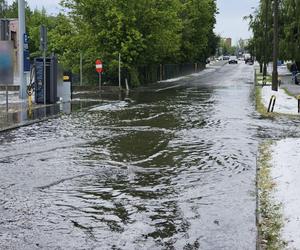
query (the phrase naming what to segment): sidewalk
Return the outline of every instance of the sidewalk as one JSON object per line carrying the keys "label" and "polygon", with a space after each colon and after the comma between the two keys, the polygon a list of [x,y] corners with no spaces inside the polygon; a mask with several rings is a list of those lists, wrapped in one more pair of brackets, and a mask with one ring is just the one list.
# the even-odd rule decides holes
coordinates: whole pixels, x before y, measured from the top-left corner
{"label": "sidewalk", "polygon": [[49,105],[39,105],[33,104],[31,109],[28,107],[27,100],[21,101],[18,96],[18,92],[13,91],[9,93],[8,101],[9,105],[7,111],[6,102],[6,93],[0,90],[0,132],[32,124],[38,122],[47,120],[47,119],[59,116],[62,112],[67,114],[71,108],[70,103]]}
{"label": "sidewalk", "polygon": [[[276,98],[276,100],[274,108],[274,112],[280,114],[299,115],[298,110],[298,100],[297,98],[300,94],[300,85],[296,85],[292,83],[292,78],[291,74],[285,66],[279,66],[278,69],[279,78],[281,82],[278,92],[276,91],[272,91],[271,86],[271,77],[267,77],[267,86],[262,87],[261,91],[262,101],[266,109],[268,109],[270,98],[274,95]],[[271,74],[270,68],[268,68],[268,74]],[[261,81],[258,82],[261,84]]]}
{"label": "sidewalk", "polygon": [[270,175],[276,184],[274,191],[274,201],[282,205],[283,223],[281,234],[282,240],[288,245],[287,249],[300,249],[300,194],[299,196],[300,188],[300,170],[299,166],[300,160],[300,138],[291,138],[282,140],[271,146],[272,158],[271,163],[273,167]]}
{"label": "sidewalk", "polygon": [[[259,225],[267,225],[266,233],[272,238],[269,243],[264,241],[262,244],[271,244],[271,248],[275,246],[280,247],[277,249],[287,249],[300,250],[300,197],[299,193],[300,189],[300,171],[299,167],[300,159],[300,138],[289,138],[273,142],[268,146],[267,161],[258,161],[258,191],[260,216],[266,218],[261,218]],[[300,86],[292,83],[292,77],[286,68],[282,67],[278,71],[282,83],[277,92],[271,90],[271,82],[267,82],[267,86],[256,86],[261,89],[261,100],[266,110],[267,109],[272,95],[276,96],[276,101],[274,111],[280,115],[293,115],[292,119],[300,118],[298,111],[298,102],[297,98],[300,94]],[[269,183],[262,183],[263,176],[267,172]],[[260,157],[266,153],[260,151]],[[264,199],[266,192],[268,197],[265,201]]]}

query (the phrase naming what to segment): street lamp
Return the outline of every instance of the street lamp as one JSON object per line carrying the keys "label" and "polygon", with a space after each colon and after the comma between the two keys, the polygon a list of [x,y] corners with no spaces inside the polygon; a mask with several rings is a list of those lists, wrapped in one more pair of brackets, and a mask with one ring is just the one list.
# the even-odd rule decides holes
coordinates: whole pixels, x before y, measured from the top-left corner
{"label": "street lamp", "polygon": [[25,0],[18,0],[18,10],[19,28],[19,32],[18,36],[19,40],[19,77],[20,85],[19,96],[22,100],[26,99],[26,84],[24,74],[24,45],[25,25]]}

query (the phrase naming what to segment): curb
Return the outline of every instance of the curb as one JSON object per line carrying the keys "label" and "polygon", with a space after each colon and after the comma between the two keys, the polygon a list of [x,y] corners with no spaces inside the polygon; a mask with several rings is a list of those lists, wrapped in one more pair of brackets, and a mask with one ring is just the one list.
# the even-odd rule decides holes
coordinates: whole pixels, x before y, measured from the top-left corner
{"label": "curb", "polygon": [[5,128],[1,128],[0,130],[0,134],[4,132],[10,131],[16,129],[23,127],[29,126],[34,124],[44,122],[48,120],[59,118],[62,114],[58,114],[56,115],[50,116],[43,118],[30,121],[29,121],[22,123],[14,125],[9,126]]}

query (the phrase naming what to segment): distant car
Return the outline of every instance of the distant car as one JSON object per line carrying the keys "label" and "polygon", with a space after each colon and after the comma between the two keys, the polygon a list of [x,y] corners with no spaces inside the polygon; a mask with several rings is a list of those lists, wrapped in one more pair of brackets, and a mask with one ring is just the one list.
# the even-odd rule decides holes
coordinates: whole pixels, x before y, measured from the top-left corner
{"label": "distant car", "polygon": [[245,59],[245,61],[246,64],[253,65],[254,64],[254,60],[252,58],[249,58]]}
{"label": "distant car", "polygon": [[238,64],[238,60],[236,56],[232,56],[229,58],[229,62],[227,63],[232,64]]}
{"label": "distant car", "polygon": [[223,60],[229,60],[231,58],[228,56],[223,56]]}

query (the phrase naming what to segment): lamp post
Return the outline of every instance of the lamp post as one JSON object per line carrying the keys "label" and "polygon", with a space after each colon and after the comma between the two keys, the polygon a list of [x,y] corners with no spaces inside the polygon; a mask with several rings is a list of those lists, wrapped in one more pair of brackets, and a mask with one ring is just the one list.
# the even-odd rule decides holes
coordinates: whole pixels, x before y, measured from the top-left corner
{"label": "lamp post", "polygon": [[19,80],[20,86],[19,95],[20,99],[25,100],[26,98],[26,84],[24,72],[24,46],[25,26],[25,1],[23,0],[18,0],[18,10],[19,28],[19,32],[18,36],[19,42]]}
{"label": "lamp post", "polygon": [[273,14],[274,21],[274,25],[273,44],[273,63],[272,82],[272,90],[274,91],[278,91],[278,76],[277,65],[279,45],[278,30],[278,25],[279,5],[278,0],[273,0],[273,8],[274,16]]}

